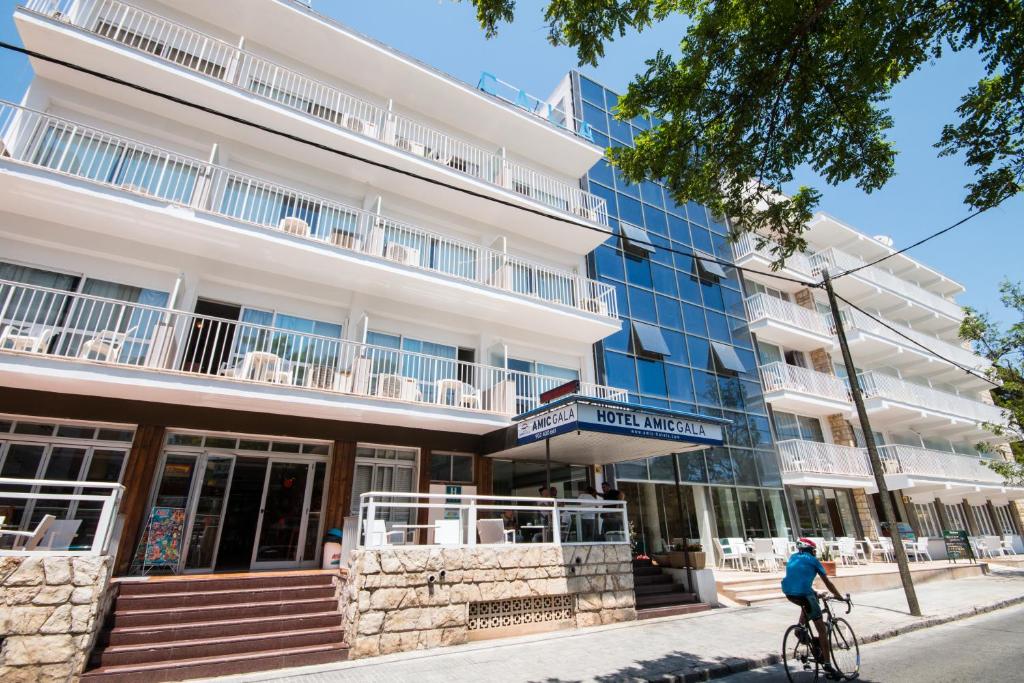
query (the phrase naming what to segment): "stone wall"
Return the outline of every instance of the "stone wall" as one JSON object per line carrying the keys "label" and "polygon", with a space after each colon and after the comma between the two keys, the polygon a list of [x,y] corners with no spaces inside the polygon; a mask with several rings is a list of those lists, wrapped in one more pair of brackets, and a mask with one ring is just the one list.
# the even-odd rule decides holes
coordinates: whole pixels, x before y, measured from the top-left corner
{"label": "stone wall", "polygon": [[62,681],[74,680],[82,671],[105,613],[105,606],[109,601],[110,557],[0,557],[0,637],[4,638],[0,652],[0,679],[6,683]]}
{"label": "stone wall", "polygon": [[636,619],[630,546],[626,545],[558,546],[543,544],[513,544],[500,546],[455,547],[417,546],[353,550],[349,566],[349,578],[342,596],[342,609],[346,617],[351,658],[356,658],[463,643],[489,635],[485,631],[471,629],[470,604],[475,611],[495,608],[491,601],[511,601],[495,607],[511,610],[512,599],[539,598],[530,602],[516,601],[516,605],[535,605],[540,609],[551,602],[559,611],[544,618],[557,619],[556,627],[581,627]]}
{"label": "stone wall", "polygon": [[856,438],[852,427],[849,421],[841,414],[836,414],[827,416],[827,421],[835,444],[846,446],[856,446]]}
{"label": "stone wall", "polygon": [[872,514],[872,504],[865,490],[861,488],[851,490],[852,491],[856,512],[863,530],[865,538],[875,540],[879,539],[878,529]]}

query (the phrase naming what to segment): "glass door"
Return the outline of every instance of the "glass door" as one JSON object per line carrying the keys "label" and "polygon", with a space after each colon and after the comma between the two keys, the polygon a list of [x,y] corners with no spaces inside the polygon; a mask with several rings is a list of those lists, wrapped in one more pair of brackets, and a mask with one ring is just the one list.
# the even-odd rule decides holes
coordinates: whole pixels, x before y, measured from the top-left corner
{"label": "glass door", "polygon": [[315,463],[306,461],[281,460],[272,458],[268,464],[253,555],[252,568],[277,568],[298,566],[302,561],[301,551],[305,550],[305,536],[313,488]]}
{"label": "glass door", "polygon": [[185,557],[185,571],[212,571],[216,561],[216,557],[226,504],[231,483],[234,461],[234,457],[229,455],[205,455],[197,471],[202,473],[196,484],[191,507],[187,549]]}

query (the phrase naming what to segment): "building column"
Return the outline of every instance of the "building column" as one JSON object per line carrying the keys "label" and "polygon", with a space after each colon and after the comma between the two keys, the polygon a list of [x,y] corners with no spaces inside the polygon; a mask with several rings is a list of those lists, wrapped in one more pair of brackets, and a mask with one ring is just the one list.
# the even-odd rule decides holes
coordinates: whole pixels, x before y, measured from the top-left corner
{"label": "building column", "polygon": [[951,530],[952,528],[949,523],[949,520],[946,514],[944,503],[936,497],[933,502],[939,521],[939,523],[943,531]]}
{"label": "building column", "polygon": [[[430,466],[432,451],[424,447],[420,452],[420,457],[418,466],[419,472],[419,478],[418,485],[416,489],[418,493],[426,494],[430,492],[431,475]],[[415,523],[419,525],[427,525],[429,521],[429,508],[419,508],[417,512],[417,520]]]}
{"label": "building column", "polygon": [[1014,501],[1009,501],[1009,511],[1016,528],[1018,535],[1024,536],[1024,501],[1016,500]]}
{"label": "building column", "polygon": [[325,523],[325,528],[343,528],[344,518],[350,514],[351,506],[352,487],[355,465],[356,442],[350,441],[335,441],[332,448],[330,475],[327,491],[327,507]]}
{"label": "building column", "polygon": [[167,429],[161,425],[139,425],[135,432],[122,481],[125,491],[121,501],[118,517],[122,520],[115,561],[115,574],[123,574],[127,572],[147,517],[146,508]]}
{"label": "building column", "polygon": [[979,536],[981,533],[976,523],[973,512],[970,508],[970,505],[966,499],[962,499],[961,503],[963,508],[970,534],[973,536]]}
{"label": "building column", "polygon": [[479,455],[474,455],[474,482],[478,495],[493,495],[493,459]]}
{"label": "building column", "polygon": [[713,520],[707,500],[707,486],[691,486],[692,491],[695,515],[701,542],[707,557],[712,559],[712,563],[717,563],[716,551],[713,539],[715,534]]}
{"label": "building column", "polygon": [[833,442],[838,445],[856,447],[856,438],[851,424],[843,415],[839,414],[829,415],[826,419],[832,435]]}
{"label": "building column", "polygon": [[861,527],[866,538],[872,540],[878,540],[879,536],[878,531],[878,527],[872,514],[871,503],[865,490],[861,488],[856,489],[852,489],[852,494],[856,511]]}

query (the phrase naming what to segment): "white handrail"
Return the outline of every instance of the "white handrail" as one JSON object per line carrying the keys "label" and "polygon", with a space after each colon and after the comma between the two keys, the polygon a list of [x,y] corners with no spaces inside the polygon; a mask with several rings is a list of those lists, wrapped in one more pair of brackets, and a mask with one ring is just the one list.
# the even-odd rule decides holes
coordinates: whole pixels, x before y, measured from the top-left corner
{"label": "white handrail", "polygon": [[783,472],[792,473],[814,473],[869,477],[873,475],[866,451],[861,448],[796,439],[777,441]]}
{"label": "white handrail", "polygon": [[[66,501],[71,506],[83,502],[101,504],[91,544],[87,550],[53,549],[48,548],[27,550],[20,549],[0,550],[0,556],[93,555],[106,555],[110,550],[118,508],[125,487],[118,483],[70,480],[30,479],[2,477],[0,481],[0,499],[27,501],[25,506],[31,506],[38,501]],[[23,515],[21,536],[31,532],[33,527],[27,524],[30,515]],[[56,493],[48,492],[40,487],[55,487],[72,490],[72,493]],[[73,492],[82,489],[94,490],[101,489],[110,491],[104,495]],[[79,527],[77,535],[90,532]]]}
{"label": "white handrail", "polygon": [[865,398],[876,398],[887,399],[980,422],[986,422],[994,424],[1005,424],[1005,418],[1002,410],[996,406],[971,398],[957,395],[913,383],[873,371],[866,371],[858,375]]}
{"label": "white handrail", "polygon": [[500,251],[424,229],[332,199],[282,185],[74,122],[0,100],[0,136],[11,160],[154,199],[159,199],[341,250],[356,252],[386,262],[436,273],[537,300],[609,318],[617,318],[617,295],[612,285]]}
{"label": "white handrail", "polygon": [[792,391],[840,401],[849,402],[850,398],[848,387],[843,380],[835,376],[796,366],[790,365],[784,362],[775,362],[763,365],[759,369],[765,393],[780,390]]}
{"label": "white handrail", "polygon": [[[762,247],[758,247],[759,236],[747,232],[740,235],[734,243],[735,260],[739,262],[744,258],[755,254],[771,263],[775,262],[778,257],[771,252],[771,241]],[[807,256],[801,252],[796,252],[785,259],[784,269],[803,275],[809,280],[812,276],[812,269]]]}
{"label": "white handrail", "polygon": [[333,85],[316,80],[250,52],[146,10],[115,0],[24,0],[26,8],[45,16],[69,23],[83,30],[238,88],[250,94],[396,148],[488,183],[530,198],[549,207],[604,226],[609,225],[605,200],[576,186],[506,159],[494,152],[352,95]]}
{"label": "white handrail", "polygon": [[887,474],[912,474],[999,484],[1004,481],[1001,475],[985,466],[979,457],[898,444],[879,446],[879,453]]}
{"label": "white handrail", "polygon": [[[904,335],[928,348],[935,349],[943,355],[980,372],[984,372],[991,365],[986,359],[966,348],[911,328],[899,323],[887,320],[886,323]],[[866,315],[855,309],[846,309],[841,312],[845,323],[851,331],[857,329],[885,338],[896,344],[907,347],[916,351],[921,351],[920,347]]]}
{"label": "white handrail", "polygon": [[795,326],[812,333],[827,337],[832,335],[832,327],[828,318],[817,311],[769,295],[765,293],[756,293],[744,299],[749,321],[752,322],[761,319],[769,319]]}

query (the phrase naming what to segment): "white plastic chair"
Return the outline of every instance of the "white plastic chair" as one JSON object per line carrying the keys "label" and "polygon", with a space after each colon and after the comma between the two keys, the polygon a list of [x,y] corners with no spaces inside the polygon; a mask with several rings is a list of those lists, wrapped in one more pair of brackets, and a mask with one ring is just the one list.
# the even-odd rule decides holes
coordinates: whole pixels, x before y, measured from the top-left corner
{"label": "white plastic chair", "polygon": [[78,355],[78,359],[97,360],[107,362],[116,362],[128,336],[137,330],[135,326],[123,332],[119,332],[111,330],[103,330],[90,339],[82,343]]}
{"label": "white plastic chair", "polygon": [[788,538],[778,537],[772,537],[773,550],[776,558],[783,564],[785,564],[793,553],[790,547],[790,542]]}
{"label": "white plastic chair", "polygon": [[44,549],[54,551],[65,550],[69,549],[75,537],[82,522],[81,520],[56,520],[51,525],[38,545],[38,549]]}
{"label": "white plastic chair", "polygon": [[776,557],[774,544],[771,538],[757,538],[752,540],[753,549],[750,555],[751,566],[759,570],[763,567],[765,571],[774,571],[778,569],[778,561]]}
{"label": "white plastic chair", "polygon": [[0,349],[5,349],[35,353],[45,353],[54,334],[56,329],[37,325],[22,326],[8,325],[0,333]]}
{"label": "white plastic chair", "polygon": [[908,555],[918,560],[922,559],[933,560],[928,547],[928,537],[919,537],[914,541],[908,541],[904,543],[905,549]]}
{"label": "white plastic chair", "polygon": [[1001,537],[992,535],[993,536],[984,536],[983,538],[991,557],[1001,556],[1005,556],[1006,554]]}
{"label": "white plastic chair", "polygon": [[1014,548],[1013,543],[1013,537],[1010,535],[1005,535],[1001,537],[1001,546],[1003,550],[1005,555],[1016,555],[1018,554]]}
{"label": "white plastic chair", "polygon": [[377,519],[369,522],[367,532],[368,545],[371,547],[387,546],[392,545],[391,538],[395,537],[402,541],[405,539],[405,532],[398,530],[388,531],[386,521]]}
{"label": "white plastic chair", "polygon": [[434,544],[443,545],[461,545],[461,529],[460,520],[456,519],[445,519],[443,520],[435,520],[434,525],[434,535],[433,540]]}
{"label": "white plastic chair", "polygon": [[867,563],[867,558],[863,550],[853,537],[841,537],[837,539],[838,545],[838,554],[841,561],[856,564]]}
{"label": "white plastic chair", "polygon": [[481,544],[498,544],[513,543],[515,539],[515,531],[510,529],[506,531],[503,519],[482,519],[477,521],[477,532],[479,536]]}
{"label": "white plastic chair", "polygon": [[456,379],[448,378],[437,380],[435,402],[444,405],[450,405],[467,408],[481,408],[481,396],[479,391],[471,385]]}
{"label": "white plastic chair", "polygon": [[14,550],[35,550],[41,542],[55,520],[55,515],[45,514],[33,531],[4,530],[0,530],[0,535],[6,535],[15,536],[14,545]]}
{"label": "white plastic chair", "polygon": [[870,560],[875,561],[876,555],[881,557],[882,561],[887,562],[892,562],[892,550],[887,550],[885,544],[882,543],[882,539],[874,540],[870,539],[866,539],[870,552]]}
{"label": "white plastic chair", "polygon": [[742,539],[734,538],[719,539],[715,537],[714,541],[719,552],[719,565],[722,569],[727,562],[732,562],[738,570],[745,568],[749,554],[746,549]]}

